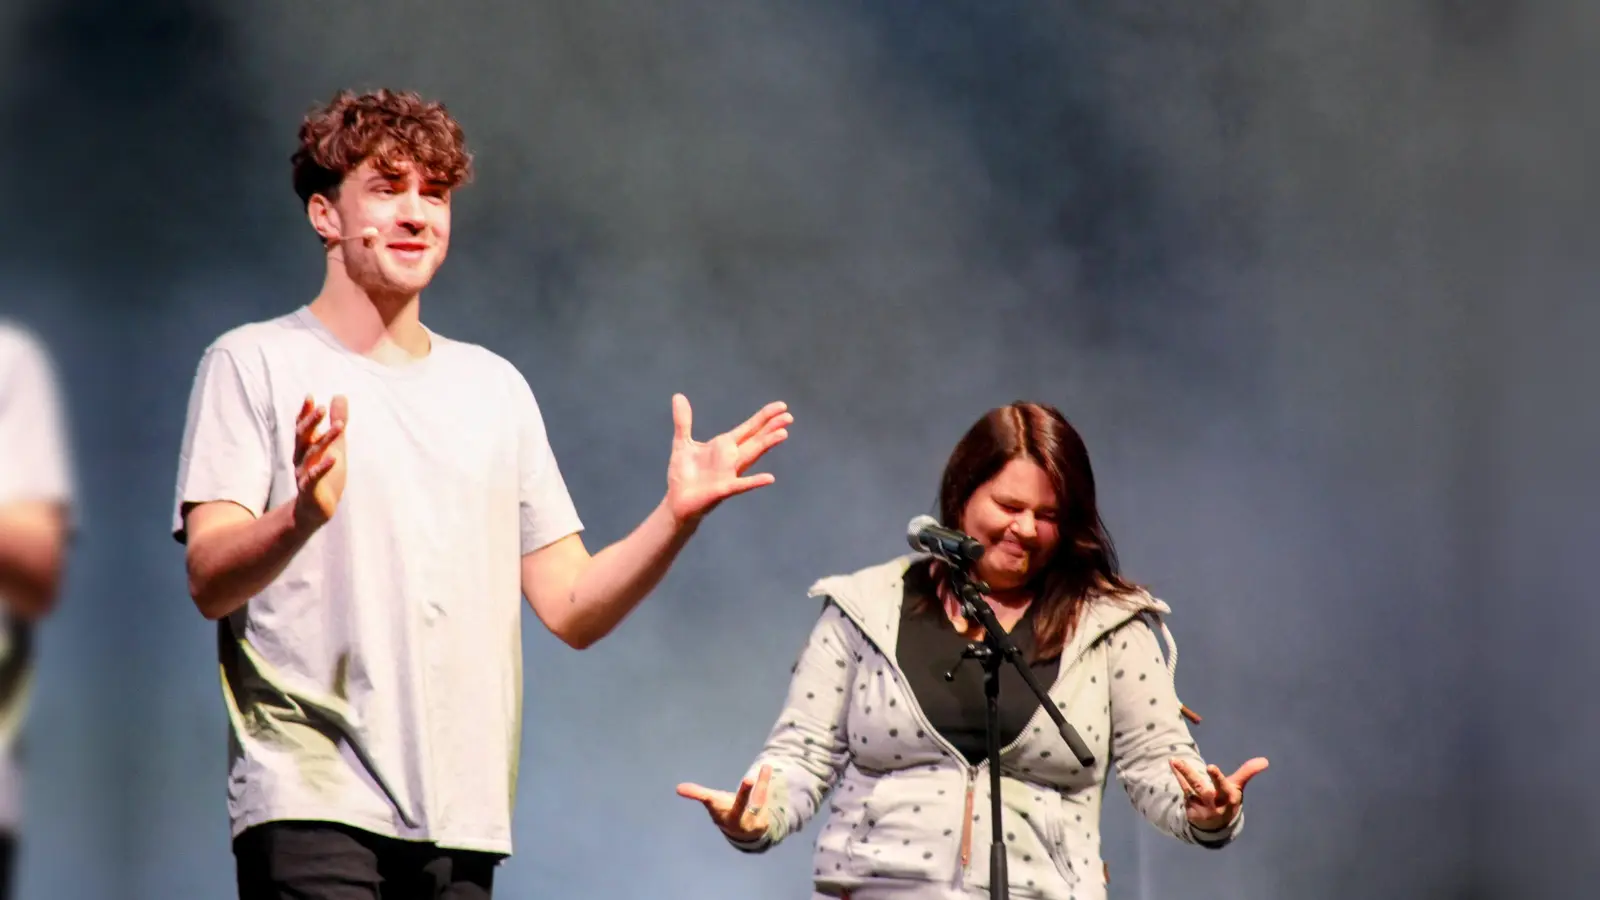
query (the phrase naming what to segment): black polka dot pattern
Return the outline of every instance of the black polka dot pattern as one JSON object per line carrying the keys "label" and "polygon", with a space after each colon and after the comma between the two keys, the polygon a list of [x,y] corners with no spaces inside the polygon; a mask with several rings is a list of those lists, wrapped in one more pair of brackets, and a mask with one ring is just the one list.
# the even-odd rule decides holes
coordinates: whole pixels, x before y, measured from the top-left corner
{"label": "black polka dot pattern", "polygon": [[[770,761],[806,758],[806,764],[791,766],[786,794],[800,805],[800,822],[791,810],[784,834],[792,837],[814,808],[832,813],[817,842],[816,870],[865,875],[881,865],[887,871],[943,866],[946,853],[955,854],[961,827],[940,810],[962,809],[965,762],[920,726],[924,719],[891,661],[830,605],[796,668],[788,704],[763,754]],[[1096,794],[1114,766],[1137,812],[1166,831],[1184,827],[1182,801],[1167,761],[1177,756],[1202,769],[1177,704],[1154,630],[1135,620],[1116,628],[1116,639],[1097,642],[1078,662],[1091,670],[1072,678],[1066,674],[1051,700],[1088,743],[1100,762],[1087,770],[1078,765],[1042,712],[1014,744],[1001,769],[1007,778],[1005,823],[1014,885],[1036,886],[1050,896],[1066,896],[1057,868],[1099,877],[1098,861],[1085,854],[1097,852]],[[979,772],[971,817],[974,867],[987,869],[987,776]],[[861,845],[854,868],[838,855],[855,843]],[[827,783],[816,773],[835,770],[832,802],[826,802]],[[904,775],[913,794],[896,794],[895,781]],[[861,801],[872,798],[874,816],[866,817]]]}

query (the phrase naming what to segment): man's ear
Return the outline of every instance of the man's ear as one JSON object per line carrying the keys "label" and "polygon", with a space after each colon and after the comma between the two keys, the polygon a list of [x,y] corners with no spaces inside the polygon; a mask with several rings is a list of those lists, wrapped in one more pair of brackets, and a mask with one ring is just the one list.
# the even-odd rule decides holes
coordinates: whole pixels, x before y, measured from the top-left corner
{"label": "man's ear", "polygon": [[327,196],[320,193],[312,195],[307,204],[307,214],[308,220],[325,245],[330,245],[338,241],[341,235],[338,211]]}

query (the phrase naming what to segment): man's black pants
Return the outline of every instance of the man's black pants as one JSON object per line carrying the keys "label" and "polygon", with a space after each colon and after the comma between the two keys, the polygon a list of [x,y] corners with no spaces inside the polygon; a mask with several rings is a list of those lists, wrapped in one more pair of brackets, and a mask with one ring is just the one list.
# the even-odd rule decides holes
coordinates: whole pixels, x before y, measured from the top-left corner
{"label": "man's black pants", "polygon": [[240,900],[490,900],[495,866],[502,857],[496,854],[442,849],[433,844],[388,838],[336,823],[287,821],[266,823],[244,831],[233,841]]}

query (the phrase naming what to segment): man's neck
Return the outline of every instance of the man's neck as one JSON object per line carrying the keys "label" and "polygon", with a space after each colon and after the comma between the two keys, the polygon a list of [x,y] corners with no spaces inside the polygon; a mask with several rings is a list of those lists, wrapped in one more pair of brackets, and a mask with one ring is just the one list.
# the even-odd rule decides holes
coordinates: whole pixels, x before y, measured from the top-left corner
{"label": "man's neck", "polygon": [[353,351],[387,364],[404,364],[427,356],[431,349],[431,339],[420,323],[420,297],[374,297],[349,281],[330,277],[317,297],[310,302],[308,309],[339,342]]}

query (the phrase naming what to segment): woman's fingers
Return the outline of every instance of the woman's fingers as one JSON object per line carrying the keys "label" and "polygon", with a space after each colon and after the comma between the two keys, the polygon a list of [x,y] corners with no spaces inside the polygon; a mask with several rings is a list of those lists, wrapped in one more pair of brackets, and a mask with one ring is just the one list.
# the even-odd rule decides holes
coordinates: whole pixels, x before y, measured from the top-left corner
{"label": "woman's fingers", "polygon": [[1201,776],[1182,760],[1172,759],[1170,763],[1182,791],[1186,797],[1200,795],[1205,787]]}

